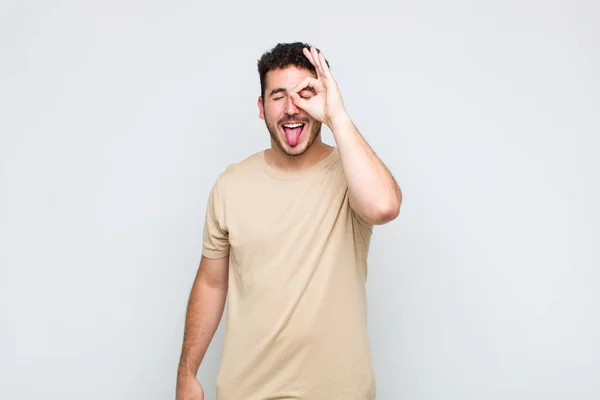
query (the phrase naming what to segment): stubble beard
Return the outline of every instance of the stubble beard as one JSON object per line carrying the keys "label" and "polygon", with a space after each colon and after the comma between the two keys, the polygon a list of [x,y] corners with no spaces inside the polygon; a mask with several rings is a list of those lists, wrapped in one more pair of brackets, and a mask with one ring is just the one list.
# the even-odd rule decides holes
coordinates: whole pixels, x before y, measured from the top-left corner
{"label": "stubble beard", "polygon": [[[265,118],[266,126],[269,132],[271,137],[278,147],[286,154],[294,157],[299,156],[305,153],[311,146],[319,136],[321,132],[322,123],[314,122],[310,124],[311,128],[311,132],[308,132],[310,136],[308,141],[303,149],[298,150],[298,147],[292,147],[292,152],[285,146],[279,132],[277,126],[273,126],[268,122],[268,118]],[[305,124],[305,128],[308,124]],[[303,135],[307,134],[303,132]]]}

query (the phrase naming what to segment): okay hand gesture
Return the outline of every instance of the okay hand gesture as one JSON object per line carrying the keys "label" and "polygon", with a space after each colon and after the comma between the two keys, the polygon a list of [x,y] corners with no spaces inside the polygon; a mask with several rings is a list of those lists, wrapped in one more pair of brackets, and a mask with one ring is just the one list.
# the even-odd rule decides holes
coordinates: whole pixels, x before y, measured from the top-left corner
{"label": "okay hand gesture", "polygon": [[[305,47],[303,50],[304,54],[315,68],[317,73],[317,79],[310,77],[305,78],[303,81],[292,89],[291,94],[292,100],[296,106],[301,108],[317,120],[325,124],[331,128],[332,121],[339,117],[343,117],[346,113],[341,95],[337,85],[322,53],[317,51],[314,46],[309,49]],[[312,96],[300,95],[308,89],[313,92]]]}

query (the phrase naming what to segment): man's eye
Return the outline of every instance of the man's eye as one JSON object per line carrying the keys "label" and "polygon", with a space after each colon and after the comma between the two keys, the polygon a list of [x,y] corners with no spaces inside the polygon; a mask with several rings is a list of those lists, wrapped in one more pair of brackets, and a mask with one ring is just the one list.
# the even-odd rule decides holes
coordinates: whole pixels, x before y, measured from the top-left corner
{"label": "man's eye", "polygon": [[273,100],[279,100],[283,98],[284,97],[277,97],[273,98]]}

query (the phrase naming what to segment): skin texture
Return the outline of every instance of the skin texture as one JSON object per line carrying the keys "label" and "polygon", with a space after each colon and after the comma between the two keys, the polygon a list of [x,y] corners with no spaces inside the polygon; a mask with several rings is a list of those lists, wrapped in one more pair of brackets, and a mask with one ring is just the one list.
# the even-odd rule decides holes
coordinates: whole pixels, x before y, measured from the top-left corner
{"label": "skin texture", "polygon": [[177,375],[176,400],[204,400],[204,391],[196,376],[200,365],[222,317],[228,289],[228,271],[229,257],[218,259],[209,259],[202,256],[196,277],[193,285],[188,303],[183,344],[183,348]]}
{"label": "skin texture", "polygon": [[[339,151],[350,194],[350,206],[366,221],[373,224],[386,224],[398,216],[402,199],[402,194],[392,175],[359,132],[346,112],[340,91],[322,53],[312,47],[303,49],[304,55],[316,69],[316,74],[305,68],[289,66],[272,70],[267,73],[264,95],[258,98],[259,118],[264,120],[271,138],[271,147],[264,152],[265,161],[274,168],[284,171],[298,171],[311,166],[325,157],[332,151],[332,147],[323,143],[320,135],[322,124],[326,125],[332,132]],[[195,376],[222,317],[228,289],[228,257],[217,260],[208,259],[203,256],[192,289],[188,304],[182,352],[177,377],[176,400],[204,400],[203,389]],[[281,125],[292,120],[305,123],[304,130],[296,146],[289,146]]]}

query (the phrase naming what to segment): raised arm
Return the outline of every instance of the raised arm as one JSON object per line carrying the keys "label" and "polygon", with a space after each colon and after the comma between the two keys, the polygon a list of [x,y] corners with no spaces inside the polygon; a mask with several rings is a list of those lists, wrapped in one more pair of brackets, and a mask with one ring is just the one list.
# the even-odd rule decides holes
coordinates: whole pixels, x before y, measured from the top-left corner
{"label": "raised arm", "polygon": [[182,351],[177,375],[176,400],[203,400],[204,396],[202,387],[196,378],[197,372],[215,333],[223,314],[228,288],[228,265],[229,257],[217,259],[210,259],[202,256],[198,271],[192,287],[188,303],[187,310]]}
{"label": "raised arm", "polygon": [[332,121],[331,129],[334,135],[339,151],[350,194],[350,205],[354,211],[371,224],[380,225],[391,221],[399,215],[402,198],[401,190],[387,168],[363,138],[347,115],[342,115],[336,120]]}
{"label": "raised arm", "polygon": [[[340,155],[350,194],[350,204],[353,210],[369,223],[378,225],[386,223],[398,217],[402,200],[402,193],[391,173],[371,148],[356,128],[346,111],[336,82],[323,55],[314,48],[304,50],[305,55],[317,70],[317,79],[308,77],[292,90],[292,98],[295,104],[304,110],[316,119],[327,125],[333,133]],[[313,88],[315,95],[309,98],[302,98],[298,93],[307,87]]]}

